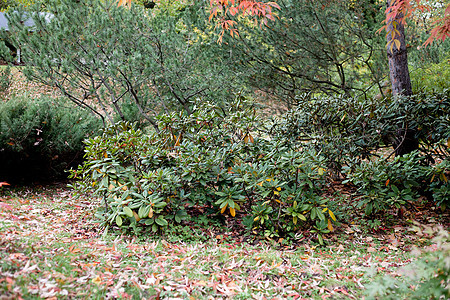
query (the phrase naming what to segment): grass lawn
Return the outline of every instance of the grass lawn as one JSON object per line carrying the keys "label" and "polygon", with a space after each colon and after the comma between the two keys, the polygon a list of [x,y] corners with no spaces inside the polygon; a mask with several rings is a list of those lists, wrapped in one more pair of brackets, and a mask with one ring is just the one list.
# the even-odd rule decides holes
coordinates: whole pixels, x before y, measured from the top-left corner
{"label": "grass lawn", "polygon": [[99,229],[93,216],[99,201],[90,198],[76,199],[72,197],[72,191],[62,185],[47,187],[11,189],[0,191],[0,299],[285,299],[362,299],[370,283],[386,275],[401,278],[403,268],[417,259],[410,250],[414,244],[421,248],[436,248],[436,244],[430,242],[431,234],[410,232],[406,226],[396,226],[379,234],[368,234],[362,225],[344,224],[326,238],[327,246],[321,247],[307,240],[297,244],[285,245],[269,241],[263,242],[252,241],[231,237],[233,233],[217,235],[209,227],[193,231],[187,226],[177,242],[170,234],[163,237],[151,236],[134,237],[111,231],[105,236]]}

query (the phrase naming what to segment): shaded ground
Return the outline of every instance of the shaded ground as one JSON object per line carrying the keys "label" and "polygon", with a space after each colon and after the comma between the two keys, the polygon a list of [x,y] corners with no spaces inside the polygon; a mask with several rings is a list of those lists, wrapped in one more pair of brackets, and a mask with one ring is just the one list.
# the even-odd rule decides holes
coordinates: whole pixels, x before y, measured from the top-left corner
{"label": "shaded ground", "polygon": [[88,198],[76,200],[69,189],[61,185],[49,188],[21,189],[0,192],[0,299],[137,299],[221,299],[225,298],[240,299],[361,299],[368,283],[387,274],[400,277],[402,268],[416,259],[408,250],[414,245],[424,248],[435,249],[436,245],[430,243],[427,234],[410,232],[403,225],[383,230],[383,234],[370,235],[363,226],[356,224],[340,225],[337,233],[328,235],[326,247],[319,247],[310,242],[292,246],[285,246],[275,243],[257,243],[249,244],[231,236],[237,236],[231,232],[219,235],[211,228],[196,230],[186,226],[182,231],[189,242],[168,242],[184,236],[173,237],[169,234],[162,238],[147,236],[138,239],[111,233],[105,236],[98,230],[93,216],[98,201]]}

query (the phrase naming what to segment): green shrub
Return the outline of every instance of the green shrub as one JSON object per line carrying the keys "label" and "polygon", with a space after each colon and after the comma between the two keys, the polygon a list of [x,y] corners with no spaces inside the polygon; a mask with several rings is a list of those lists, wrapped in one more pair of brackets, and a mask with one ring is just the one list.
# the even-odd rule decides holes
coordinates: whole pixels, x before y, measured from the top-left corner
{"label": "green shrub", "polygon": [[347,179],[344,183],[351,182],[356,186],[360,195],[357,206],[365,209],[365,215],[385,214],[391,208],[398,208],[407,203],[417,200],[420,195],[424,195],[431,194],[434,201],[443,209],[447,207],[449,200],[448,167],[448,159],[434,166],[426,163],[426,157],[420,156],[419,152],[416,151],[396,158],[392,161],[387,161],[383,159],[362,162],[352,170],[347,167]]}
{"label": "green shrub", "polygon": [[11,69],[8,65],[8,67],[0,69],[0,94],[4,94],[3,95],[7,94],[12,83],[12,80]]}
{"label": "green shrub", "polygon": [[86,143],[87,161],[72,176],[79,179],[77,187],[80,191],[92,191],[104,199],[104,207],[97,213],[107,226],[114,225],[124,228],[132,228],[136,233],[147,227],[155,232],[166,232],[168,228],[189,219],[192,212],[200,208],[211,218],[226,215],[237,218],[243,218],[244,225],[250,230],[258,231],[269,237],[282,236],[293,233],[302,228],[312,229],[323,244],[322,234],[328,232],[336,218],[328,206],[328,198],[324,196],[327,172],[324,167],[324,158],[313,149],[290,147],[281,138],[270,138],[262,132],[263,128],[255,107],[239,100],[225,108],[207,104],[199,105],[193,114],[176,113],[160,116],[158,126],[162,131],[146,133],[133,129],[127,122],[111,127],[100,136],[89,139]]}
{"label": "green shrub", "polygon": [[29,100],[24,96],[20,98],[14,98],[0,104],[0,163],[2,167],[0,172],[2,177],[9,180],[35,179],[45,179],[49,177],[60,177],[67,168],[74,166],[82,160],[83,146],[83,139],[94,133],[101,127],[101,123],[86,111],[69,106],[62,99],[54,100],[45,97],[35,100]]}
{"label": "green shrub", "polygon": [[427,92],[431,93],[436,92],[441,92],[446,89],[448,89],[448,84],[450,81],[450,58],[448,57],[439,63],[435,64],[431,64],[425,68],[421,68],[411,73],[411,80],[414,90],[418,92]]}
{"label": "green shrub", "polygon": [[351,182],[358,188],[358,192],[363,195],[359,198],[358,207],[364,207],[366,216],[382,212],[383,213],[391,207],[399,208],[408,201],[416,200],[418,193],[417,189],[421,186],[427,175],[429,168],[421,165],[422,158],[418,156],[418,152],[414,152],[413,154],[409,154],[402,157],[396,157],[393,162],[387,162],[382,159],[364,162],[357,166],[352,171],[348,168],[347,180],[343,183]]}
{"label": "green shrub", "polygon": [[449,299],[450,295],[450,245],[449,232],[442,228],[421,227],[415,226],[412,231],[422,231],[435,236],[432,240],[433,244],[428,250],[420,250],[416,249],[416,254],[421,255],[421,257],[407,266],[398,271],[402,275],[399,279],[387,276],[370,284],[367,288],[366,293],[367,299]]}
{"label": "green shrub", "polygon": [[363,99],[335,97],[313,98],[306,97],[298,99],[298,104],[297,108],[287,113],[285,117],[272,128],[272,132],[276,135],[284,138],[287,143],[308,143],[312,145],[326,157],[326,164],[329,170],[336,174],[341,173],[343,165],[352,168],[366,159],[379,157],[379,149],[390,147],[395,150],[401,142],[403,137],[401,133],[407,130],[411,130],[419,141],[421,152],[430,159],[444,159],[449,156],[450,149],[447,145],[447,141],[450,136],[450,121],[448,117],[450,110],[450,90],[445,90],[441,93],[419,94],[409,97],[386,98],[381,100],[373,99]]}
{"label": "green shrub", "polygon": [[[294,235],[300,230],[309,230],[323,243],[322,235],[333,229],[335,200],[327,192],[329,175],[344,171],[349,181],[358,186],[360,195],[359,206],[365,209],[367,214],[383,214],[390,208],[398,207],[416,199],[418,195],[431,191],[441,208],[447,204],[447,163],[431,166],[430,161],[435,158],[446,163],[448,131],[447,123],[448,93],[408,98],[386,99],[381,103],[351,99],[304,99],[304,105],[289,113],[279,121],[262,122],[255,107],[239,98],[225,107],[197,102],[192,113],[176,112],[157,117],[159,131],[146,133],[126,123],[111,127],[100,136],[87,141],[87,162],[72,174],[81,180],[78,187],[80,191],[91,191],[104,198],[104,207],[98,213],[107,226],[114,225],[139,231],[148,227],[157,232],[165,232],[166,228],[188,220],[195,210],[202,209],[203,214],[212,218],[224,215],[242,219],[242,223],[247,229],[264,235],[269,238]],[[391,162],[387,159],[377,159],[379,147],[386,147],[385,138],[413,125],[424,147],[418,152],[396,158]]]}
{"label": "green shrub", "polygon": [[[323,166],[338,179],[342,175],[358,189],[358,206],[364,209],[367,215],[385,214],[389,209],[398,207],[416,199],[421,195],[426,195],[444,210],[448,203],[448,165],[450,133],[450,121],[448,117],[450,108],[449,89],[440,93],[418,94],[411,97],[399,97],[392,99],[374,100],[361,100],[353,98],[300,98],[297,108],[287,113],[280,122],[276,122],[270,130],[274,135],[290,147],[294,144],[312,147],[324,157]],[[406,130],[411,130],[420,143],[419,152],[395,158],[393,163],[391,157],[400,146]],[[439,161],[438,165],[432,166]]]}
{"label": "green shrub", "polygon": [[[198,97],[212,101],[226,101],[231,94],[229,90],[235,90],[234,80],[235,74],[228,71],[229,66],[223,63],[224,50],[216,43],[203,43],[204,35],[189,24],[190,16],[186,7],[191,5],[176,2],[158,3],[158,7],[150,12],[139,6],[134,4],[127,8],[118,6],[117,1],[87,0],[83,1],[63,0],[50,0],[20,8],[14,13],[9,13],[9,32],[3,37],[17,48],[22,48],[22,59],[27,62],[23,69],[23,73],[28,79],[60,90],[62,94],[77,104],[87,106],[110,123],[117,121],[143,121],[156,127],[156,117],[161,113],[184,110],[189,113]],[[24,24],[22,13],[32,17],[35,24],[34,30],[41,34],[28,34],[30,29]],[[5,44],[0,42],[0,55],[8,55],[9,51]]]}
{"label": "green shrub", "polygon": [[450,205],[450,184],[448,179],[450,175],[450,160],[446,159],[436,165],[430,170],[429,177],[431,177],[430,181],[429,190],[432,195],[433,199],[436,203],[436,205],[440,207],[444,210]]}

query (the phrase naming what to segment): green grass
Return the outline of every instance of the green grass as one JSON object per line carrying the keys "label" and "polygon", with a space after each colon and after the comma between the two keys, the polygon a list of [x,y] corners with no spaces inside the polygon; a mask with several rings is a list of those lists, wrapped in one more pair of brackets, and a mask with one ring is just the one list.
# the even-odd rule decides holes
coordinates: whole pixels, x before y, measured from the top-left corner
{"label": "green grass", "polygon": [[[104,237],[98,229],[93,217],[97,204],[95,199],[76,200],[66,188],[58,187],[50,189],[29,190],[25,189],[0,196],[0,293],[9,297],[26,299],[61,298],[94,299],[114,298],[123,299],[149,299],[153,297],[191,299],[221,298],[244,299],[255,298],[320,299],[329,295],[335,299],[360,299],[364,294],[366,285],[386,275],[398,276],[398,269],[414,261],[414,256],[399,245],[388,244],[386,237],[373,236],[346,229],[355,227],[342,225],[341,233],[327,238],[327,246],[319,247],[310,243],[295,246],[263,243],[252,245],[231,239],[223,240],[201,235],[202,231],[192,232],[201,238],[181,239],[189,234],[185,227],[176,230],[164,238],[153,236],[136,238],[112,231]],[[408,238],[407,230],[397,232],[397,238]]]}

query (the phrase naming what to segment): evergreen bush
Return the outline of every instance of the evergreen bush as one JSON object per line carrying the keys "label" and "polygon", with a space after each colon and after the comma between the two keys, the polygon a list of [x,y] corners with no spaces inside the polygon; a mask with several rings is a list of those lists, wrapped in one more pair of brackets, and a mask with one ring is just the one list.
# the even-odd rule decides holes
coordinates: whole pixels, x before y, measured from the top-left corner
{"label": "evergreen bush", "polygon": [[[448,118],[448,94],[442,93],[409,98],[385,99],[383,103],[366,102],[355,99],[327,98],[305,100],[302,106],[273,123],[259,119],[256,107],[239,98],[225,107],[199,101],[191,114],[176,112],[158,116],[158,131],[145,132],[126,123],[111,127],[100,136],[87,140],[86,161],[72,176],[80,179],[77,186],[80,191],[92,191],[105,200],[98,215],[106,225],[132,229],[137,232],[147,227],[156,232],[165,232],[167,228],[187,220],[201,208],[204,214],[213,218],[225,215],[241,219],[244,227],[269,237],[293,236],[299,229],[308,230],[323,244],[323,235],[334,229],[336,200],[332,192],[327,192],[331,175],[340,173],[358,188],[359,206],[368,214],[383,214],[427,194],[443,209],[448,205]],[[389,135],[394,135],[400,126],[416,128],[421,142],[420,151],[392,159],[393,149],[389,149],[385,155],[379,150],[386,146],[397,147],[395,143],[389,144]]]}
{"label": "evergreen bush", "polygon": [[0,103],[0,166],[0,174],[3,179],[11,181],[48,179],[64,177],[64,171],[71,167],[75,166],[82,161],[83,151],[84,146],[83,141],[86,137],[96,133],[102,125],[100,121],[87,112],[79,108],[74,108],[62,99],[53,99],[42,97],[36,100],[28,99],[26,95],[16,98],[12,98],[6,102]]}
{"label": "evergreen bush", "polygon": [[80,191],[93,191],[105,201],[98,215],[106,225],[132,229],[136,232],[148,228],[156,232],[165,232],[168,226],[174,226],[189,218],[199,208],[212,219],[224,215],[241,219],[248,230],[253,230],[270,237],[291,235],[301,228],[311,229],[322,244],[322,235],[332,229],[336,218],[329,207],[329,199],[326,195],[326,171],[322,155],[313,149],[293,144],[290,148],[284,140],[267,136],[254,107],[239,100],[225,108],[206,103],[199,105],[191,115],[176,113],[160,116],[158,126],[162,131],[147,133],[134,129],[125,123],[109,128],[100,136],[87,140],[87,161],[78,170],[73,172],[73,177],[80,179],[77,186]]}
{"label": "evergreen bush", "polygon": [[440,93],[423,93],[408,97],[385,98],[381,100],[334,97],[312,98],[308,97],[298,98],[297,108],[288,112],[284,118],[271,129],[274,134],[283,137],[290,143],[309,143],[322,152],[327,159],[327,167],[336,174],[341,173],[343,165],[349,167],[357,166],[366,159],[380,157],[380,149],[386,149],[391,155],[395,153],[394,149],[402,146],[397,133],[412,130],[420,142],[421,155],[426,156],[429,162],[446,159],[450,153],[447,142],[450,135],[450,121],[448,117],[450,109],[450,90],[445,90]]}
{"label": "evergreen bush", "polygon": [[0,95],[4,96],[8,93],[12,83],[12,78],[11,69],[8,65],[7,67],[0,69]]}
{"label": "evergreen bush", "polygon": [[[69,99],[79,105],[90,109],[104,119],[105,123],[113,124],[117,121],[139,121],[156,127],[156,118],[159,114],[183,110],[189,113],[195,100],[200,97],[219,102],[227,100],[229,90],[234,90],[231,78],[234,74],[227,72],[228,68],[223,62],[225,53],[218,44],[203,40],[208,38],[191,25],[182,4],[177,4],[177,10],[169,5],[158,5],[158,9],[149,11],[140,6],[132,4],[130,8],[117,6],[117,1],[89,0],[85,1],[61,0],[51,0],[45,2],[44,6],[40,3],[20,9],[8,15],[10,27],[7,38],[16,47],[22,49],[22,57],[26,64],[23,71],[28,79],[57,88]],[[29,15],[36,25],[31,30],[40,34],[28,34],[30,30],[21,20]],[[6,57],[9,52],[5,46],[0,46],[2,54]]]}

